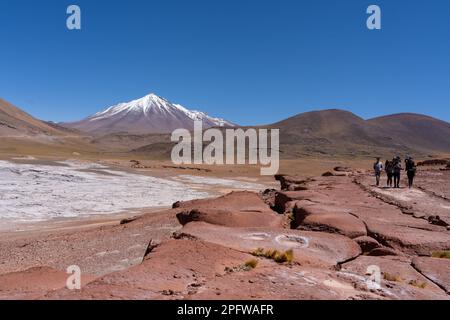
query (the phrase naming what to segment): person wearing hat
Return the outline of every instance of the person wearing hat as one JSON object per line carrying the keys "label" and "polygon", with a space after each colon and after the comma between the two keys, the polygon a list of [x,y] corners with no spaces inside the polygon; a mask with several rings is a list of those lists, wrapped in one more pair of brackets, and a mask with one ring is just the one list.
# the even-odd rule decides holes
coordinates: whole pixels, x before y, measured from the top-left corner
{"label": "person wearing hat", "polygon": [[377,161],[375,162],[373,167],[375,172],[376,182],[376,186],[379,186],[380,184],[381,172],[382,174],[383,168],[383,164],[380,157],[377,157],[376,159]]}
{"label": "person wearing hat", "polygon": [[408,180],[408,184],[409,188],[412,188],[413,186],[414,179],[415,177],[417,168],[414,161],[412,157],[408,157],[405,161],[405,169],[407,173]]}

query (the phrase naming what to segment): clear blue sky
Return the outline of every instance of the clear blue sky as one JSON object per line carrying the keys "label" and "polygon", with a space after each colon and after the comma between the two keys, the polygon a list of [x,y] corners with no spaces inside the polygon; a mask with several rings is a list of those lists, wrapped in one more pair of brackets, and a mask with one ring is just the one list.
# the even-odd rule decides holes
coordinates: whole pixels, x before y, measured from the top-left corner
{"label": "clear blue sky", "polygon": [[[154,92],[174,102],[246,125],[270,123],[304,111],[331,108],[347,109],[365,118],[392,113],[407,112],[422,113],[450,121],[450,0],[413,1],[407,0],[191,0],[0,0],[0,96],[41,119],[59,121],[77,120],[116,103],[130,100]],[[379,4],[382,10],[382,31],[369,31],[366,27],[366,8],[371,4]],[[66,30],[66,9],[69,4],[78,4],[82,11],[82,31]]]}

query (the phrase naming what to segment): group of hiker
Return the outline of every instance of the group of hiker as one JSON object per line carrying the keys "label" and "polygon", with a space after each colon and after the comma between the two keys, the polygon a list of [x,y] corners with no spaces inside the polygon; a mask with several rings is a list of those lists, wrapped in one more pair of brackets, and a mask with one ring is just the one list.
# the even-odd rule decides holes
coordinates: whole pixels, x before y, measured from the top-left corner
{"label": "group of hiker", "polygon": [[375,158],[378,160],[374,163],[374,168],[376,180],[376,185],[379,186],[382,172],[384,168],[387,176],[387,187],[394,188],[400,188],[401,171],[405,170],[407,174],[408,180],[408,184],[409,188],[413,188],[414,179],[417,169],[416,165],[412,157],[406,157],[405,162],[405,168],[403,168],[401,158],[398,156],[390,160],[386,160],[385,164],[382,163],[380,157]]}

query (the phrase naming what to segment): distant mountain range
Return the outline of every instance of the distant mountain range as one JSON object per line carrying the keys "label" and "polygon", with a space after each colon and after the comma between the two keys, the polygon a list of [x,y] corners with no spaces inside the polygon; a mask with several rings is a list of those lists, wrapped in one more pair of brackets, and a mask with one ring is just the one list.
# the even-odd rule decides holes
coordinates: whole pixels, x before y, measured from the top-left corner
{"label": "distant mountain range", "polygon": [[178,104],[174,104],[165,99],[154,94],[150,94],[142,98],[133,101],[112,106],[85,119],[77,122],[60,124],[66,127],[72,128],[95,135],[103,135],[115,133],[143,134],[162,133],[170,133],[176,129],[183,128],[193,130],[195,120],[203,120],[203,128],[218,127],[232,127],[236,125],[223,119],[208,116],[206,113],[198,111],[192,111]]}
{"label": "distant mountain range", "polygon": [[361,156],[379,154],[391,154],[395,152],[401,155],[416,153],[426,154],[436,152],[450,153],[450,123],[424,115],[403,113],[391,115],[365,120],[348,111],[333,109],[303,113],[274,124],[267,127],[280,128],[280,143],[285,153],[295,156],[310,154],[348,155]]}
{"label": "distant mountain range", "polygon": [[[450,154],[450,123],[419,114],[396,114],[365,120],[348,111],[332,109],[302,113],[282,121],[262,127],[280,129],[280,155],[285,158],[308,156],[358,156],[367,157],[376,155],[411,154],[426,156],[432,154]],[[202,118],[204,128],[215,127],[223,128],[238,126],[233,123],[219,118],[211,117],[200,111],[192,111],[152,94],[128,103],[118,104],[78,122],[57,124],[38,120],[5,101],[0,99],[0,137],[13,136],[31,137],[42,136],[89,136],[90,145],[108,152],[128,152],[150,154],[169,154],[172,146],[169,133],[178,128],[192,129],[194,120]]]}

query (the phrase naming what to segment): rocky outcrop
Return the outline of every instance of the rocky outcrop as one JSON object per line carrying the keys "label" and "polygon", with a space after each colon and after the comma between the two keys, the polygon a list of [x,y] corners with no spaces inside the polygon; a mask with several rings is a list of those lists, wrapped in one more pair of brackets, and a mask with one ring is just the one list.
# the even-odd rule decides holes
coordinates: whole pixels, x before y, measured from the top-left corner
{"label": "rocky outcrop", "polygon": [[442,250],[450,250],[450,234],[442,232],[438,232],[411,227],[385,223],[380,223],[369,221],[367,227],[370,235],[386,246],[410,255],[421,255],[430,256],[433,251]]}
{"label": "rocky outcrop", "polygon": [[282,192],[283,191],[292,191],[307,190],[307,188],[306,183],[311,180],[310,179],[305,177],[293,176],[284,175],[278,174],[280,175],[275,175],[275,179],[280,182]]}
{"label": "rocky outcrop", "polygon": [[293,223],[296,228],[303,230],[322,231],[341,234],[351,238],[355,238],[367,235],[366,227],[362,221],[344,210],[339,210],[339,208],[318,204],[313,204],[309,202],[301,201],[297,201],[293,211],[294,215],[294,219]]}
{"label": "rocky outcrop", "polygon": [[[39,298],[43,293],[57,290],[66,287],[66,283],[69,276],[66,272],[59,271],[48,267],[35,267],[24,271],[0,275],[0,300],[30,300]],[[95,279],[91,276],[87,275],[82,275],[81,280],[81,285],[85,285]]]}
{"label": "rocky outcrop", "polygon": [[[430,223],[427,218],[439,214],[440,218],[432,221],[446,221],[446,200],[418,190],[391,190],[372,187],[373,177],[340,167],[330,176],[307,179],[291,176],[277,176],[284,190],[268,189],[260,194],[252,192],[234,192],[218,198],[174,203],[173,208],[159,212],[151,212],[138,218],[125,219],[113,226],[109,225],[71,233],[54,235],[45,239],[11,240],[0,242],[0,271],[44,261],[54,268],[47,272],[56,280],[65,275],[54,270],[70,261],[79,261],[83,270],[102,272],[97,279],[75,292],[64,289],[61,283],[54,287],[36,282],[35,289],[27,291],[21,276],[31,285],[35,281],[24,273],[0,275],[0,293],[14,297],[57,299],[314,299],[448,299],[450,260],[433,258],[437,251],[450,250],[450,234],[442,223]],[[372,279],[374,270],[380,270],[379,284],[375,285]],[[276,259],[281,253],[289,255],[289,260]],[[446,174],[436,169],[444,180]],[[26,293],[22,297],[15,287]],[[287,218],[291,224],[283,224]],[[71,250],[65,250],[69,242]]]}
{"label": "rocky outcrop", "polygon": [[373,250],[379,248],[383,247],[382,246],[379,242],[372,238],[368,236],[362,236],[355,238],[354,241],[359,244],[363,253],[363,254],[367,254]]}
{"label": "rocky outcrop", "polygon": [[261,199],[272,209],[276,208],[275,207],[275,199],[278,192],[276,189],[267,189],[263,191],[260,194]]}
{"label": "rocky outcrop", "polygon": [[450,259],[444,259],[424,257],[417,257],[413,259],[412,264],[413,267],[428,279],[443,289],[450,295]]}
{"label": "rocky outcrop", "polygon": [[[422,300],[420,299],[444,300],[449,298],[442,289],[413,268],[408,258],[402,257],[377,257],[361,256],[352,261],[342,265],[341,272],[356,274],[367,278],[366,285],[373,289],[380,288],[384,295],[391,299],[409,300],[413,299]],[[379,272],[380,286],[375,285],[378,277],[377,272]]]}
{"label": "rocky outcrop", "polygon": [[[172,240],[164,243],[156,249],[139,265],[126,270],[110,274],[95,281],[84,287],[82,291],[71,291],[64,289],[46,294],[44,299],[137,299],[142,300],[151,299],[174,300],[187,299],[191,300],[222,299],[244,300],[248,299],[257,300],[284,299],[294,300],[321,299],[345,300],[350,299],[377,299],[382,298],[378,294],[365,290],[356,289],[353,285],[354,279],[339,277],[334,270],[304,266],[279,264],[268,259],[258,258],[246,253],[214,243],[198,240]],[[252,269],[241,268],[248,260],[257,259],[257,266]]]}
{"label": "rocky outcrop", "polygon": [[305,200],[310,201],[313,199],[318,197],[317,193],[311,190],[305,191],[280,191],[275,194],[274,206],[273,209],[281,214],[290,211],[294,208],[296,201]]}
{"label": "rocky outcrop", "polygon": [[439,217],[441,216],[429,216],[428,219],[429,223],[435,225],[445,227],[449,226],[450,225]]}
{"label": "rocky outcrop", "polygon": [[182,203],[178,203],[174,206],[177,211],[177,217],[180,224],[184,225],[194,221],[201,221],[210,223],[216,225],[232,227],[266,227],[281,228],[283,225],[283,218],[271,209],[258,194],[251,192],[234,192],[224,196],[214,199],[189,201]]}
{"label": "rocky outcrop", "polygon": [[183,229],[183,233],[191,235],[204,241],[219,244],[242,252],[246,252],[250,253],[260,248],[267,250],[275,250],[284,251],[293,249],[294,254],[294,260],[302,265],[329,267],[353,259],[362,253],[357,243],[346,237],[327,233],[291,230],[276,230],[269,228],[232,228],[217,226],[201,222],[195,222],[186,225]]}
{"label": "rocky outcrop", "polygon": [[330,172],[332,171],[328,171],[324,173],[323,172],[322,177],[332,177],[334,176],[339,177],[343,177],[347,176],[351,174],[350,172],[340,171]]}
{"label": "rocky outcrop", "polygon": [[190,222],[201,221],[216,225],[231,227],[265,227],[282,228],[282,218],[273,212],[251,211],[235,211],[219,209],[193,209],[183,211],[177,214],[177,218],[182,225],[186,225]]}

